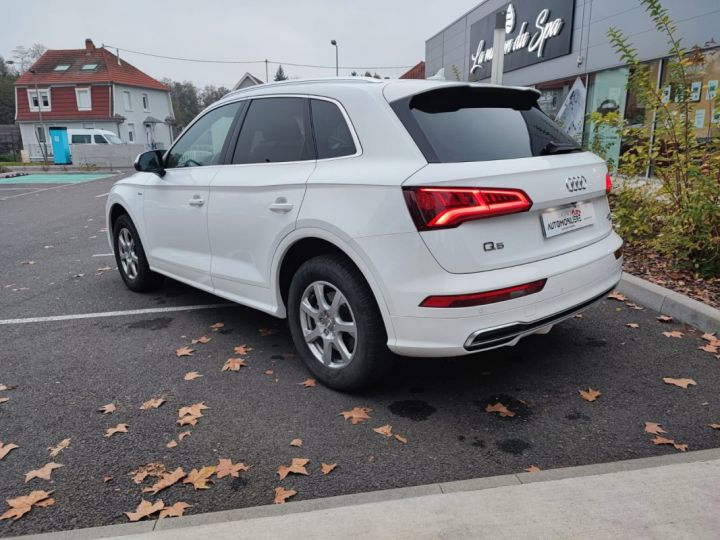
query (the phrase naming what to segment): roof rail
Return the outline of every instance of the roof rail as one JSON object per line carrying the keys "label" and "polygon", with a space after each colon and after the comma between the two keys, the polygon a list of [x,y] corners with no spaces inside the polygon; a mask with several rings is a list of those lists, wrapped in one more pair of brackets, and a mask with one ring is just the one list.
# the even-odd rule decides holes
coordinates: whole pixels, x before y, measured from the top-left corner
{"label": "roof rail", "polygon": [[385,82],[384,79],[377,79],[372,77],[354,76],[348,77],[329,77],[319,78],[297,79],[270,82],[262,84],[231,91],[220,99],[223,100],[254,90],[261,88],[298,84],[327,83],[378,83]]}

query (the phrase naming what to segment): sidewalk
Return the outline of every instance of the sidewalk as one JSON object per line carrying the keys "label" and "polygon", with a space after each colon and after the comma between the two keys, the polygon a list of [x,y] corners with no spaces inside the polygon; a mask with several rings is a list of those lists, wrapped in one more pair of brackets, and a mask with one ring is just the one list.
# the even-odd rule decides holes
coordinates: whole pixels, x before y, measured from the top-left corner
{"label": "sidewalk", "polygon": [[[112,537],[125,540],[256,539],[290,538],[294,539],[442,539],[593,538],[671,538],[716,539],[720,537],[720,450],[707,450],[653,458],[439,484],[379,492],[198,515],[181,518],[42,535],[36,538],[66,539]],[[135,526],[144,527],[148,532],[132,533]]]}

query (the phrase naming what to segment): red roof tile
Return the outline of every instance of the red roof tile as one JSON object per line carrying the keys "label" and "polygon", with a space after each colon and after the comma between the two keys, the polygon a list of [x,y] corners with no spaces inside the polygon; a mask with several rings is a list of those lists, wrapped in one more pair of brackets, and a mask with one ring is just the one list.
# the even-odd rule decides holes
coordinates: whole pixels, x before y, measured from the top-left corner
{"label": "red roof tile", "polygon": [[398,78],[402,79],[425,79],[425,61],[421,61],[405,73]]}
{"label": "red roof tile", "polygon": [[[27,71],[15,82],[16,86],[35,85],[64,84],[114,83],[131,86],[158,90],[169,91],[167,86],[136,68],[123,59],[118,62],[118,57],[104,48],[96,48],[90,40],[84,49],[58,50],[48,50],[29,68],[35,71],[36,75]],[[64,71],[55,71],[56,66],[67,63],[70,67]],[[83,66],[88,64],[98,64],[94,70],[81,70]]]}

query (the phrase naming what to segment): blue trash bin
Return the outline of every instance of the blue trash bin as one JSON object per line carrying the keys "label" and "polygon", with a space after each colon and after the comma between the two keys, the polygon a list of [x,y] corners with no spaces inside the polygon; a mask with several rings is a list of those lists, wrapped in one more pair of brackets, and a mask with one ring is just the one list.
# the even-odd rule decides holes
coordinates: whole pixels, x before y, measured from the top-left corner
{"label": "blue trash bin", "polygon": [[63,165],[71,164],[71,156],[67,130],[65,127],[49,127],[49,133],[54,156],[54,164]]}

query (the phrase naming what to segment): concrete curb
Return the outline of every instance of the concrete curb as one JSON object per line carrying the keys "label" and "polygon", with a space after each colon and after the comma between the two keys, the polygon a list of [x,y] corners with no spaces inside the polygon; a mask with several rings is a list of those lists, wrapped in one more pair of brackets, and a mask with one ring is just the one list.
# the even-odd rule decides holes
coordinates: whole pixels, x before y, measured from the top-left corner
{"label": "concrete curb", "polygon": [[293,502],[282,505],[270,505],[194,515],[178,518],[146,521],[17,537],[26,540],[80,540],[131,535],[161,530],[174,529],[267,517],[287,515],[334,508],[444,494],[491,489],[501,487],[615,473],[680,464],[694,463],[720,459],[720,449],[697,451],[606,463],[546,470],[535,473],[522,473],[370,492]]}
{"label": "concrete curb", "polygon": [[624,273],[616,289],[644,306],[669,316],[681,322],[692,325],[702,331],[711,333],[720,332],[720,310],[714,308],[676,292],[670,290],[638,277]]}

